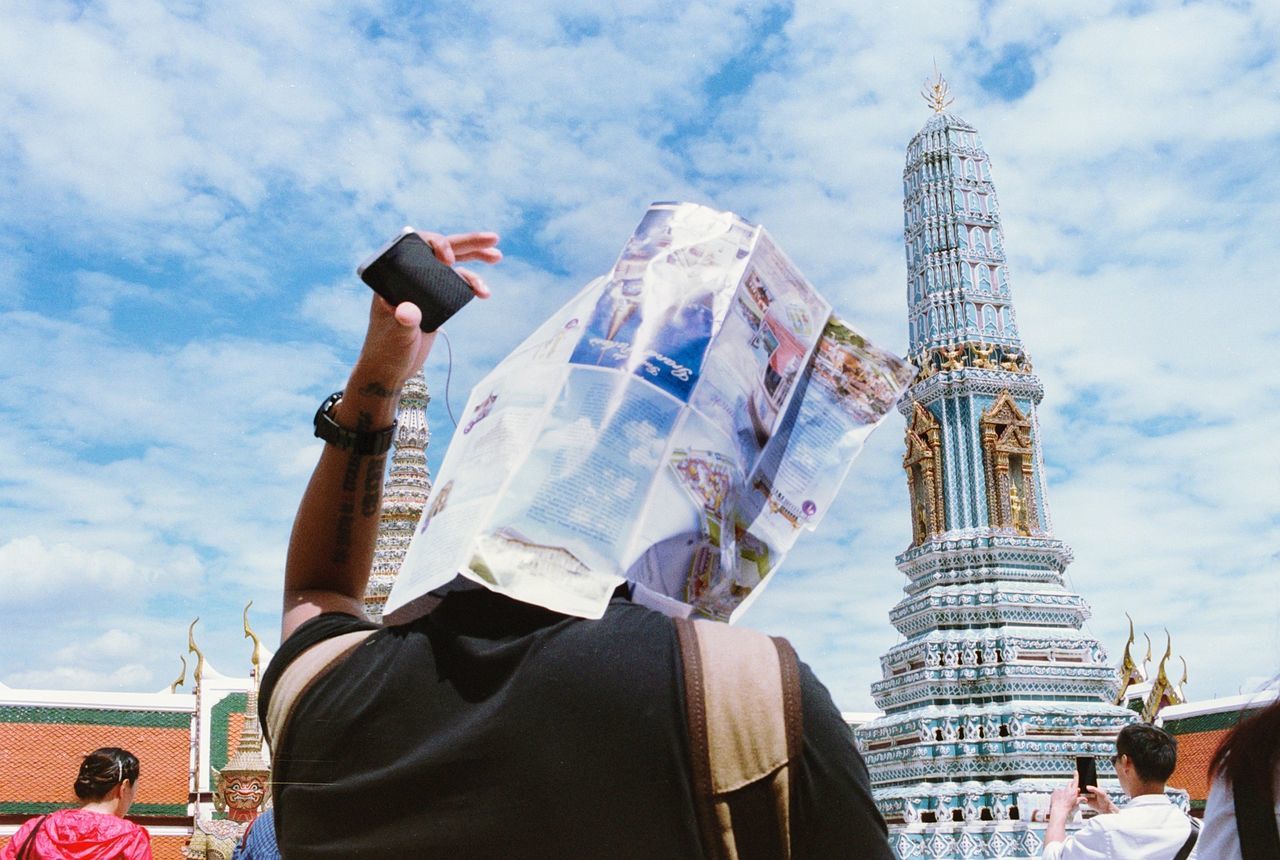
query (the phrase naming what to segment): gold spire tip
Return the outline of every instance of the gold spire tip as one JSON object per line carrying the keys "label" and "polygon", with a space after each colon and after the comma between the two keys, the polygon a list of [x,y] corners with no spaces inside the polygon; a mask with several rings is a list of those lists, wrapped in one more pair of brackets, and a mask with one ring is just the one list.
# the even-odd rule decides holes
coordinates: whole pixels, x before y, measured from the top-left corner
{"label": "gold spire tip", "polygon": [[944,77],[937,69],[935,63],[934,72],[934,77],[932,81],[926,80],[925,84],[920,93],[922,97],[936,113],[941,113],[954,102],[948,85]]}
{"label": "gold spire tip", "polygon": [[249,625],[249,610],[253,603],[251,599],[246,605],[243,612],[244,628],[244,637],[252,639],[253,647],[251,658],[253,680],[257,683],[262,667],[263,647],[260,639]]}

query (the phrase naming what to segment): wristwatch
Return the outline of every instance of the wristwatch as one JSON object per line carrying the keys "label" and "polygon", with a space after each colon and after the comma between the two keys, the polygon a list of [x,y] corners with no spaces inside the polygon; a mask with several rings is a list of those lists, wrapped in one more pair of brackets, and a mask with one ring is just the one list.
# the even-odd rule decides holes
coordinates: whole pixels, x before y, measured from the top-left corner
{"label": "wristwatch", "polygon": [[328,397],[316,412],[314,422],[316,437],[343,450],[350,451],[358,455],[380,455],[385,453],[391,446],[397,425],[395,421],[386,429],[375,431],[350,430],[339,425],[333,417],[332,412],[336,405],[343,397],[343,391],[337,391]]}

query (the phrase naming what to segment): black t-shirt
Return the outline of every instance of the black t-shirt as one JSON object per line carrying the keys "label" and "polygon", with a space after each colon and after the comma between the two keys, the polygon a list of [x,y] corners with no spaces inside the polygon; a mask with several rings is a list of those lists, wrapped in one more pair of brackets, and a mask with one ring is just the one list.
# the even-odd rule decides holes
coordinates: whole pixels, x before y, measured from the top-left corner
{"label": "black t-shirt", "polygon": [[[690,858],[702,856],[692,791],[679,645],[671,619],[618,597],[599,621],[568,617],[481,590],[450,593],[432,613],[407,625],[384,628],[353,616],[327,613],[304,624],[280,647],[264,677],[260,707],[264,710],[282,669],[305,648],[332,636],[364,628],[378,631],[302,696],[295,708],[282,749],[274,750],[273,783],[277,832],[287,857]],[[867,771],[826,688],[801,664],[805,749],[792,786],[793,854],[799,858],[892,857],[881,818],[872,802]]]}

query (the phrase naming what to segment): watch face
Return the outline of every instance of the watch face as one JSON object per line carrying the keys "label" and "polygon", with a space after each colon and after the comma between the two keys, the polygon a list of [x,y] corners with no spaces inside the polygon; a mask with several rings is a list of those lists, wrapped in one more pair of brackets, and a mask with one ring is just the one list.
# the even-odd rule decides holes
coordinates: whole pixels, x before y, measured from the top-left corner
{"label": "watch face", "polygon": [[314,417],[315,436],[336,447],[363,455],[379,455],[385,453],[391,446],[397,424],[394,420],[390,427],[377,431],[354,431],[342,427],[333,419],[332,412],[342,397],[342,392],[335,392],[321,406]]}

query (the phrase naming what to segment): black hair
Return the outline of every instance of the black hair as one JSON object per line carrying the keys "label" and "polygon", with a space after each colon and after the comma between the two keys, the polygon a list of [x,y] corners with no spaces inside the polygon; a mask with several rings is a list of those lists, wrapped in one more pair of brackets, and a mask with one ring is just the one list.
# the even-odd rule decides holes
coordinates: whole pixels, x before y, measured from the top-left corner
{"label": "black hair", "polygon": [[83,758],[74,787],[75,795],[83,801],[95,801],[103,799],[111,790],[124,781],[136,782],[140,771],[139,759],[128,751],[118,748],[110,747],[97,749]]}
{"label": "black hair", "polygon": [[1175,769],[1177,754],[1177,743],[1175,738],[1163,730],[1154,726],[1138,723],[1134,723],[1123,728],[1116,739],[1117,754],[1128,756],[1135,768],[1139,777],[1145,782],[1166,782]]}
{"label": "black hair", "polygon": [[1273,805],[1273,779],[1276,768],[1280,766],[1280,696],[1269,705],[1257,711],[1238,723],[1221,742],[1211,761],[1210,774],[1215,776],[1224,771],[1235,792],[1250,791],[1265,799],[1268,805]]}

